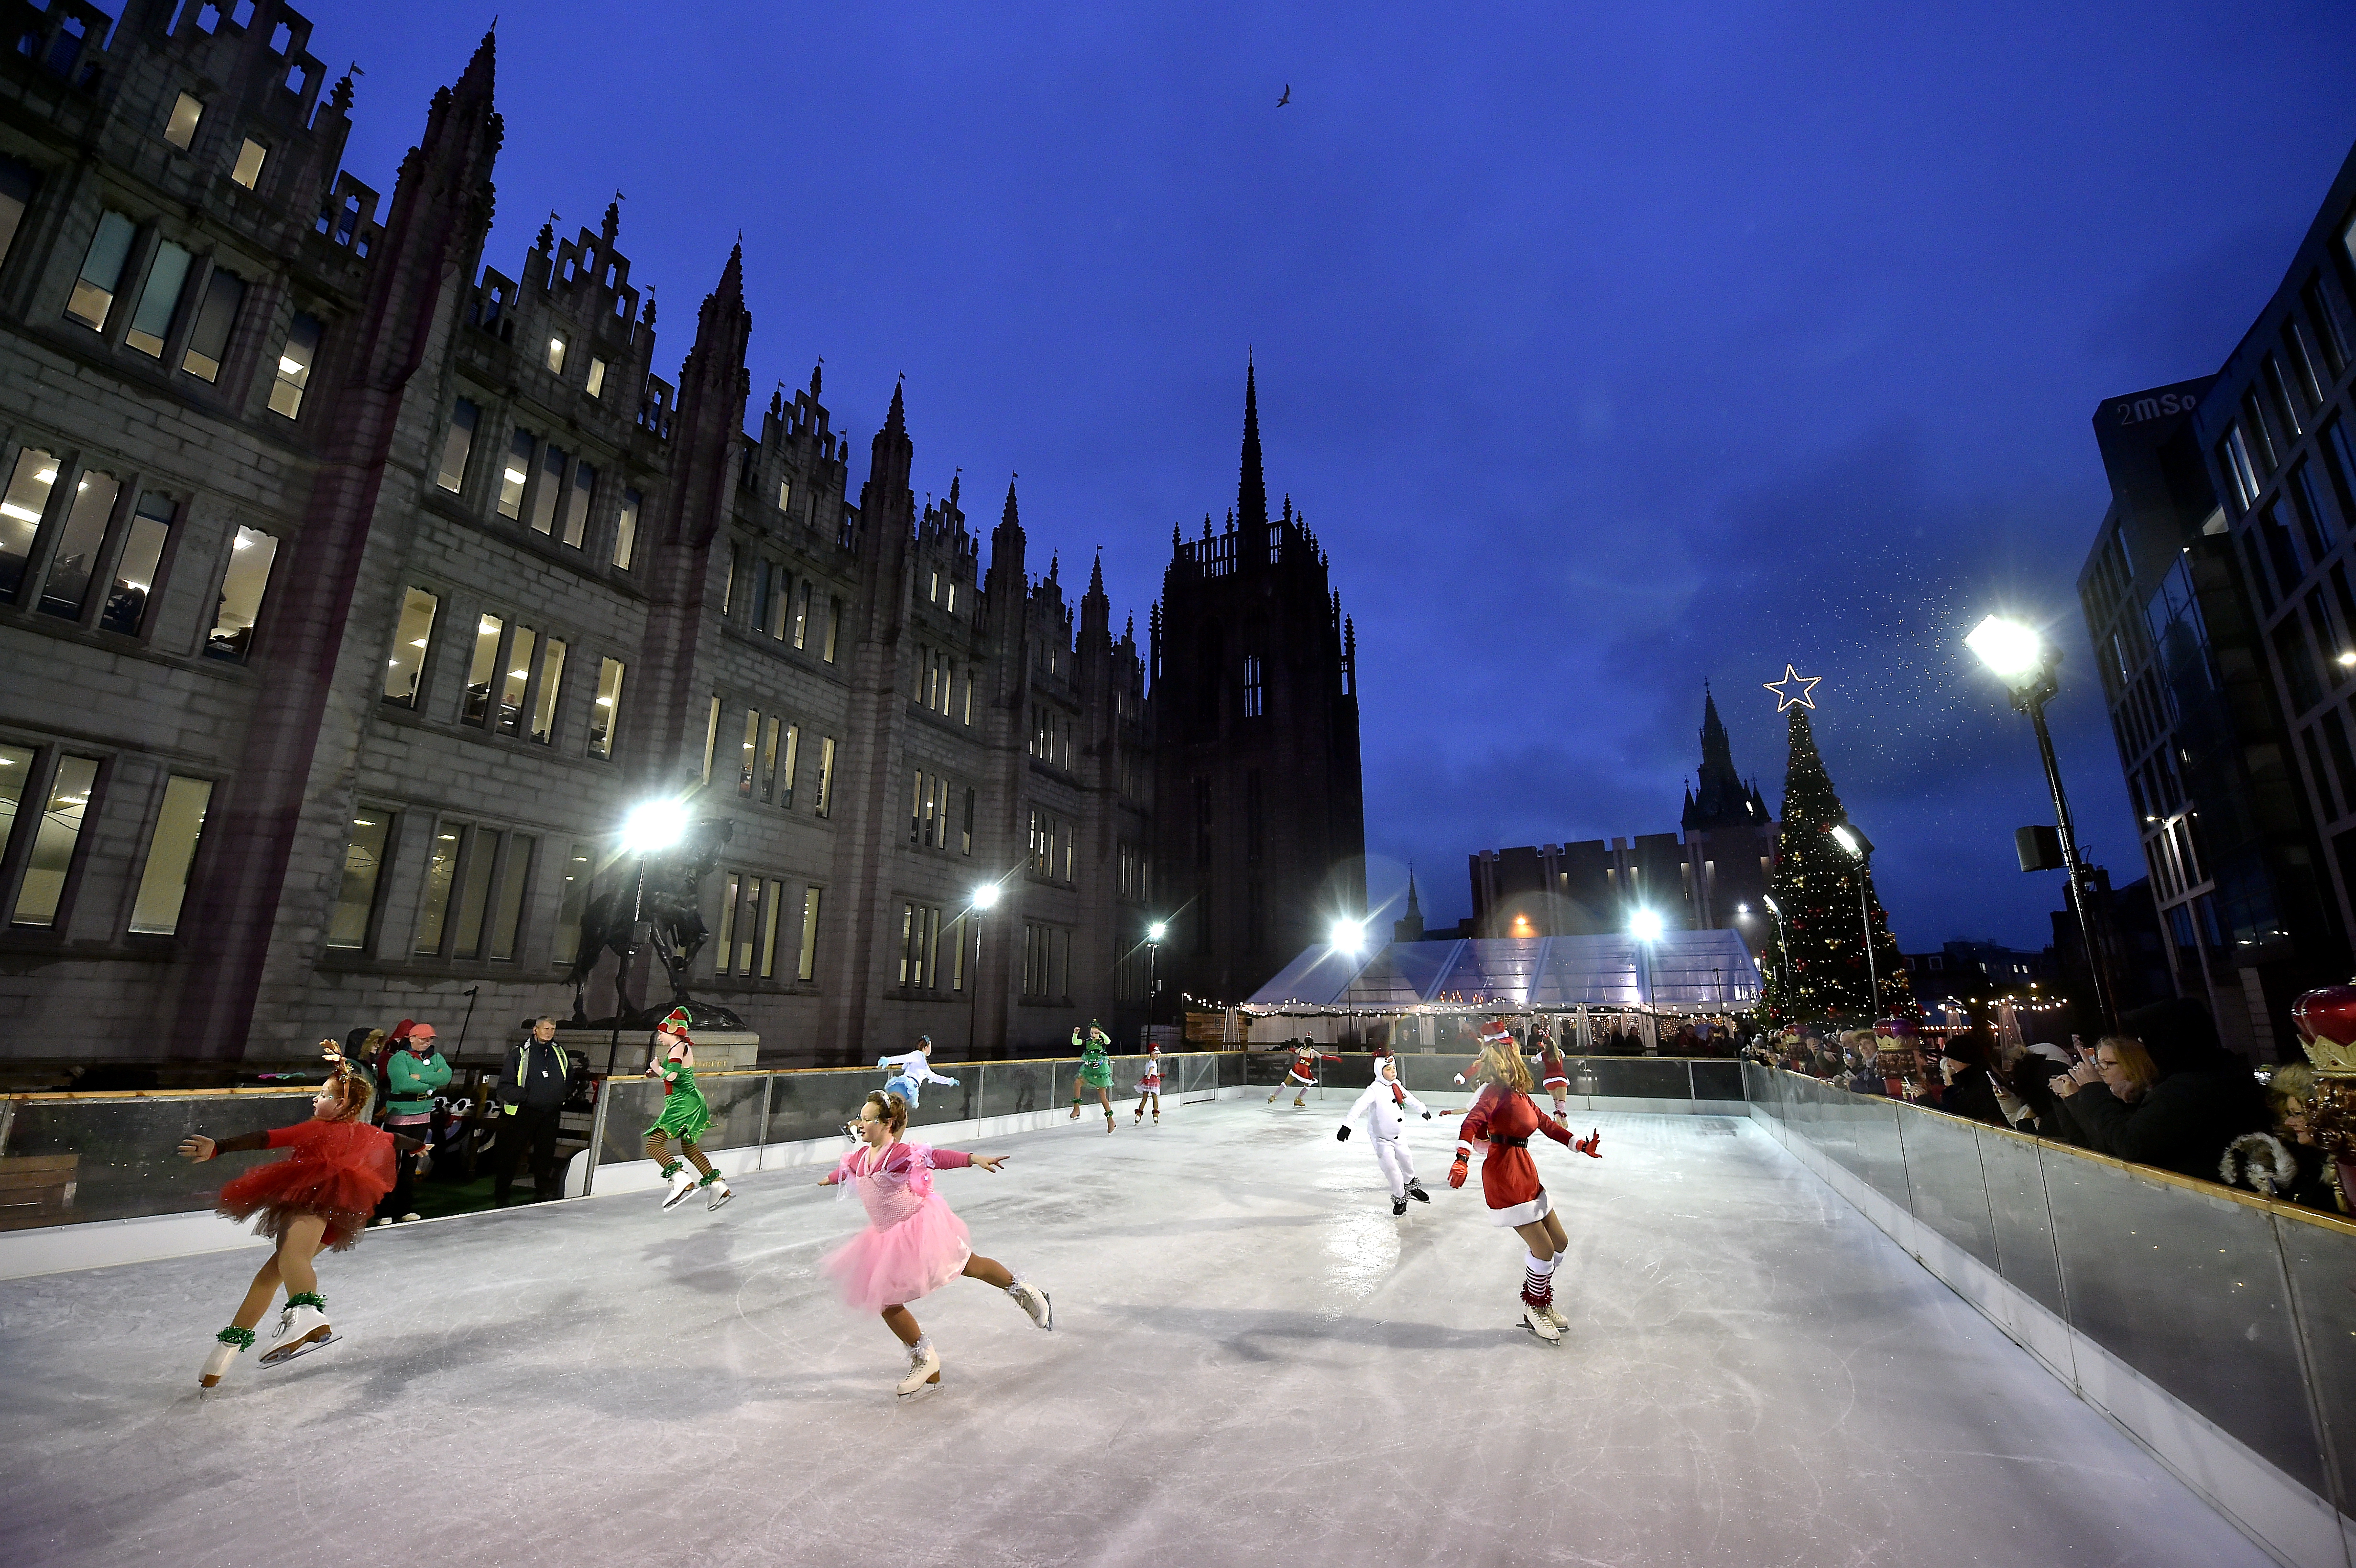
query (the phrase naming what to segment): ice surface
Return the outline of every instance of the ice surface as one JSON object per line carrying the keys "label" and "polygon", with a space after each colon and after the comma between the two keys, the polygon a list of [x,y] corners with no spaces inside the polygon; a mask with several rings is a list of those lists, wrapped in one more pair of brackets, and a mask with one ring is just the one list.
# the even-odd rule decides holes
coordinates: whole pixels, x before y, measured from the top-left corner
{"label": "ice surface", "polygon": [[1334,1142],[1343,1095],[1302,1112],[1248,1103],[1168,1106],[1160,1128],[1100,1120],[995,1142],[1007,1168],[940,1175],[979,1246],[1053,1291],[1056,1331],[1040,1334],[1002,1294],[962,1279],[914,1307],[945,1357],[943,1389],[909,1403],[890,1392],[905,1363],[886,1329],[836,1305],[816,1264],[863,1216],[799,1171],[751,1177],[719,1214],[637,1193],[382,1230],[320,1268],[342,1342],[275,1372],[244,1355],[220,1389],[200,1396],[194,1374],[262,1254],[245,1252],[0,1284],[0,1562],[11,1564],[2262,1564],[2258,1550],[1746,1122],[1603,1115],[1605,1160],[1536,1149],[1573,1238],[1556,1291],[1574,1326],[1553,1349],[1515,1328],[1521,1253],[1467,1191],[1444,1188],[1449,1123],[1414,1124],[1411,1141],[1434,1200],[1395,1221],[1364,1136]]}

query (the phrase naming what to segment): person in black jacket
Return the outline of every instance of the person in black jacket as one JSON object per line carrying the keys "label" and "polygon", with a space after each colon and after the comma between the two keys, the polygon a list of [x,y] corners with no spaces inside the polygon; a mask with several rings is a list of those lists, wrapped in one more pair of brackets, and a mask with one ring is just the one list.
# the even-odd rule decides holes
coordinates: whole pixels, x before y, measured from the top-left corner
{"label": "person in black jacket", "polygon": [[545,1014],[533,1021],[529,1036],[509,1050],[496,1096],[499,1110],[498,1141],[495,1155],[494,1200],[498,1207],[509,1206],[519,1165],[530,1156],[537,1201],[563,1196],[555,1156],[562,1108],[581,1085],[586,1063],[573,1060],[554,1040],[558,1021]]}
{"label": "person in black jacket", "polygon": [[2005,1113],[1999,1106],[1996,1083],[1992,1079],[1989,1065],[1989,1042],[1985,1033],[1974,1028],[1953,1036],[1944,1044],[1937,1065],[1944,1085],[1938,1108],[1948,1114],[2001,1127],[2010,1125]]}
{"label": "person in black jacket", "polygon": [[2181,998],[2150,1005],[2120,1017],[2121,1032],[2142,1046],[2158,1077],[2133,1104],[2124,1097],[2130,1059],[2108,1038],[2098,1045],[2094,1070],[2074,1069],[2069,1079],[2054,1080],[2055,1092],[2065,1098],[2068,1113],[2086,1133],[2088,1145],[2104,1154],[2216,1182],[2226,1147],[2244,1133],[2267,1129],[2272,1120],[2263,1092],[2245,1062],[2220,1046],[2208,1012],[2197,1002]]}

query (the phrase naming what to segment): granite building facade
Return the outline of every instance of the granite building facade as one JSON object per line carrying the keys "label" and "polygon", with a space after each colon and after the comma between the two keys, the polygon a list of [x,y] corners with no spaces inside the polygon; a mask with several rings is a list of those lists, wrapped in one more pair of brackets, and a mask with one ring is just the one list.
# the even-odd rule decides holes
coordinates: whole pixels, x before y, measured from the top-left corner
{"label": "granite building facade", "polygon": [[[573,1001],[564,985],[592,884],[618,873],[614,828],[635,802],[673,796],[727,832],[705,895],[697,994],[736,1010],[786,1063],[855,1059],[927,1030],[953,1055],[1051,1049],[1088,1016],[1127,1028],[1144,1019],[1142,932],[1156,905],[1158,701],[1133,633],[1116,633],[1099,571],[1074,601],[1054,560],[1037,574],[1011,485],[984,549],[960,495],[917,507],[906,398],[896,389],[854,497],[851,440],[832,427],[819,376],[747,419],[750,315],[734,254],[701,305],[676,382],[659,376],[654,298],[633,278],[616,209],[567,239],[544,227],[513,278],[480,263],[500,134],[489,37],[433,107],[389,200],[340,169],[353,83],[326,78],[305,17],[271,0],[229,10],[131,0],[120,19],[57,0],[0,60],[0,1050],[18,1058],[284,1059],[356,1025],[432,1016],[447,1040],[471,1000],[478,1033]],[[611,959],[588,982],[588,1011],[611,1008]],[[1005,896],[985,917],[971,903],[986,881]]]}

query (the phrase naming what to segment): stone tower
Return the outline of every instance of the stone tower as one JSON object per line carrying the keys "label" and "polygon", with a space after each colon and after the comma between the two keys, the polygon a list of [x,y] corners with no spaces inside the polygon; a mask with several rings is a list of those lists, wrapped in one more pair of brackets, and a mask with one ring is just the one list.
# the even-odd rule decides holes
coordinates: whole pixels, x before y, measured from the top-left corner
{"label": "stone tower", "polygon": [[1173,528],[1173,552],[1151,628],[1151,644],[1159,737],[1155,816],[1162,898],[1173,927],[1162,961],[1173,989],[1207,1001],[1239,1002],[1311,943],[1324,940],[1333,920],[1365,916],[1365,837],[1353,628],[1329,583],[1329,560],[1287,496],[1279,517],[1269,517],[1257,411],[1256,372],[1248,367],[1238,502],[1219,533],[1206,516],[1201,539],[1187,542]]}

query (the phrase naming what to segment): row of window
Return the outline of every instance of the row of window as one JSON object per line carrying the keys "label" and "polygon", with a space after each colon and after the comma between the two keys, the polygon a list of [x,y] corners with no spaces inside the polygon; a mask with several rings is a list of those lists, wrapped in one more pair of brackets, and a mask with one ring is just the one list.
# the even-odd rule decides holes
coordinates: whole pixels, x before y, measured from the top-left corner
{"label": "row of window", "polygon": [[1074,878],[1074,831],[1071,824],[1055,814],[1033,806],[1028,813],[1027,862],[1032,875],[1069,883]]}
{"label": "row of window", "polygon": [[2331,388],[2349,363],[2349,348],[2320,275],[2309,280],[2300,293],[2305,317],[2294,312],[2284,320],[2277,347],[2266,355],[2239,404],[2239,416],[2221,437],[2217,451],[2221,469],[2228,475],[2243,511],[2254,505],[2281,460],[2324,414]]}
{"label": "row of window", "polygon": [[[836,663],[845,610],[843,599],[827,592],[827,585],[806,576],[798,579],[783,562],[738,546],[732,548],[723,592],[722,617],[728,620],[737,614],[740,592],[744,594],[748,631],[805,651],[816,638],[823,663]],[[813,617],[822,609],[826,620],[821,635]]]}
{"label": "row of window", "polygon": [[[723,879],[722,908],[712,951],[712,972],[714,977],[734,976],[769,980],[776,978],[781,917],[788,890],[785,881],[754,873],[731,871]],[[822,890],[813,884],[803,888],[800,932],[796,950],[792,955],[794,978],[806,982],[815,978]],[[795,937],[788,930],[786,940],[793,944]]]}
{"label": "row of window", "polygon": [[[567,641],[485,610],[476,621],[458,721],[487,731],[550,745],[555,739],[569,652]],[[434,592],[413,585],[406,589],[381,686],[380,699],[385,705],[420,710],[424,699],[423,682],[439,617],[440,599]],[[610,758],[618,727],[626,667],[623,660],[601,657],[584,754],[600,759]]]}
{"label": "row of window", "polygon": [[[507,453],[498,471],[495,509],[500,517],[523,522],[533,532],[585,554],[600,509],[600,474],[594,465],[519,425],[510,433]],[[464,496],[482,413],[478,404],[463,398],[454,401],[434,479],[440,489]],[[624,487],[616,499],[607,560],[616,569],[632,570],[643,497],[636,488]]]}
{"label": "row of window", "polygon": [[974,671],[969,667],[960,697],[957,679],[958,670],[952,656],[947,651],[918,645],[916,651],[919,675],[914,691],[924,708],[945,718],[959,718],[962,724],[972,724],[974,692]]}
{"label": "row of window", "polygon": [[[86,827],[92,817],[108,768],[105,760],[53,749],[0,743],[0,891],[7,891],[7,923],[14,928],[56,928],[67,905],[70,883],[79,868]],[[214,783],[202,777],[169,774],[157,806],[125,929],[132,934],[169,936],[177,932]]]}
{"label": "row of window", "polygon": [[[0,496],[0,602],[23,605],[71,623],[136,637],[150,629],[149,606],[155,597],[180,512],[180,504],[161,491],[141,491],[109,473],[87,467],[73,469],[70,486],[59,483],[71,466],[46,448],[28,445],[19,448]],[[239,527],[221,571],[214,613],[204,651],[209,657],[244,663],[271,580],[278,540],[253,528]]]}
{"label": "row of window", "polygon": [[1150,853],[1134,844],[1123,840],[1117,847],[1117,896],[1121,900],[1132,901],[1149,901],[1151,898],[1151,860]]}
{"label": "row of window", "polygon": [[897,984],[907,989],[964,991],[970,962],[977,962],[980,923],[967,921],[961,913],[944,923],[940,907],[912,901],[903,905]]}
{"label": "row of window", "polygon": [[1069,771],[1074,767],[1075,749],[1074,741],[1075,719],[1046,704],[1033,704],[1031,717],[1030,738],[1027,749],[1030,755],[1050,765]]}
{"label": "row of window", "polygon": [[[948,849],[953,847],[967,857],[972,854],[977,793],[973,787],[963,788],[960,806],[955,787],[940,773],[916,769],[912,780],[910,844],[921,848]],[[953,810],[958,823],[952,827]]]}
{"label": "row of window", "polygon": [[[744,715],[737,793],[742,798],[790,810],[795,806],[800,753],[800,724],[748,707]],[[809,802],[814,816],[830,816],[837,762],[837,741],[823,735],[818,739],[814,787]],[[717,692],[711,697],[701,775],[707,784],[712,781],[723,724],[724,699]]]}
{"label": "row of window", "polygon": [[1069,998],[1071,929],[1027,921],[1024,925],[1024,944],[1022,992],[1024,1000],[1060,1001]]}

